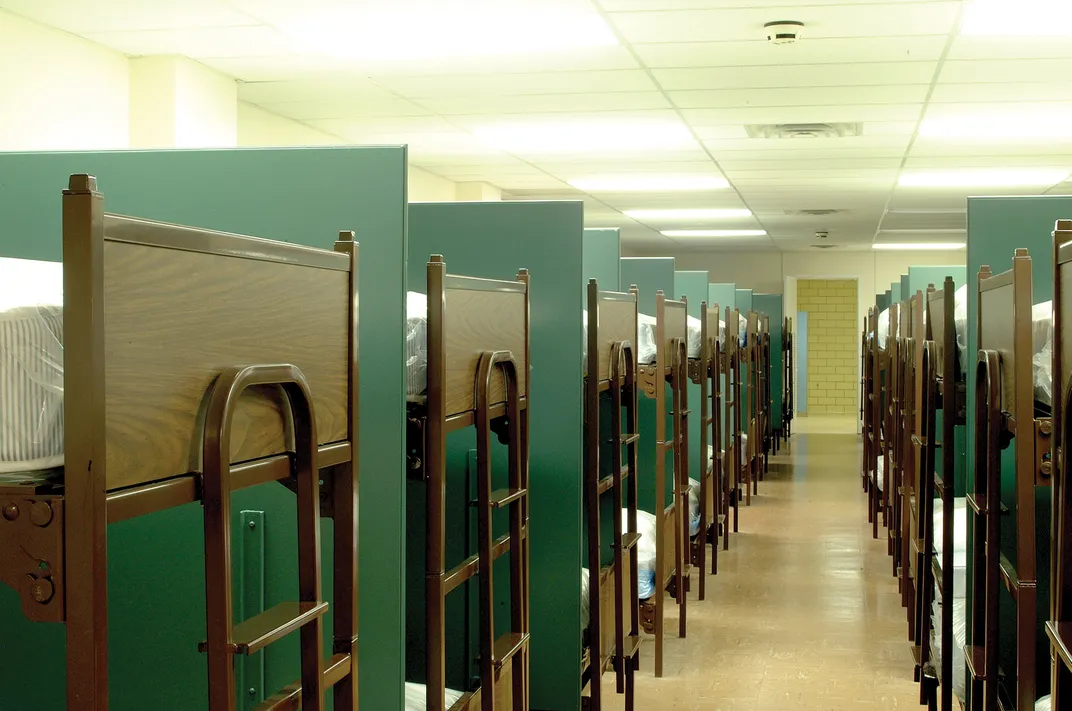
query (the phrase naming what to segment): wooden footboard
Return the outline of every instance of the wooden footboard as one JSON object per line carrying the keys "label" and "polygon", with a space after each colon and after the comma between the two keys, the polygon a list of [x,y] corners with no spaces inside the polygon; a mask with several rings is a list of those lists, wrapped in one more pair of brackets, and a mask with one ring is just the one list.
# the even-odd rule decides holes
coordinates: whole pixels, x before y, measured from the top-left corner
{"label": "wooden footboard", "polygon": [[[606,672],[614,661],[616,653],[616,624],[615,615],[618,607],[615,603],[615,569],[613,564],[602,568],[600,572],[600,583],[599,587],[601,618],[600,623],[601,651],[602,661],[600,665],[600,673]],[[629,556],[623,556],[623,584],[621,609],[625,634],[629,635],[630,623],[630,599],[629,580],[631,565]]]}

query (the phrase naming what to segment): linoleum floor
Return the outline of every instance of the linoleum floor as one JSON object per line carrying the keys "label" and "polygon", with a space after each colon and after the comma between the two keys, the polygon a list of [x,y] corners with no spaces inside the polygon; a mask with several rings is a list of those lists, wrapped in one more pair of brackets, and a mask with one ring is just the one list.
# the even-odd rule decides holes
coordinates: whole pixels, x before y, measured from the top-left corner
{"label": "linoleum floor", "polygon": [[[739,533],[730,535],[730,551],[720,551],[718,575],[707,577],[707,600],[697,601],[698,571],[694,571],[687,609],[687,639],[677,638],[677,607],[669,605],[663,679],[653,678],[654,637],[644,635],[636,705],[637,710],[726,711],[886,711],[920,708],[907,632],[908,628],[884,539],[873,540],[859,478],[860,439],[854,434],[824,434],[811,430],[797,435],[775,458],[750,507],[740,506]],[[623,709],[623,697],[615,694],[613,671],[603,677],[604,709]]]}

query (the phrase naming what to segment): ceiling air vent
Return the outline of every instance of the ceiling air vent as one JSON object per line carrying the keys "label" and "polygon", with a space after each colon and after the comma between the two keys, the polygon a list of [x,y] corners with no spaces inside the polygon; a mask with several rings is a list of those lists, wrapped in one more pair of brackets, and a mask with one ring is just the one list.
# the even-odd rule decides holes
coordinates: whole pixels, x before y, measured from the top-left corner
{"label": "ceiling air vent", "polygon": [[781,139],[816,138],[835,138],[854,137],[862,135],[862,123],[802,123],[796,124],[746,125],[746,130],[750,138]]}
{"label": "ceiling air vent", "polygon": [[824,250],[828,249],[832,249],[838,247],[838,245],[832,244],[813,244],[812,248]]}
{"label": "ceiling air vent", "polygon": [[840,213],[842,211],[838,209],[790,209],[784,211],[785,215],[816,217],[828,216]]}

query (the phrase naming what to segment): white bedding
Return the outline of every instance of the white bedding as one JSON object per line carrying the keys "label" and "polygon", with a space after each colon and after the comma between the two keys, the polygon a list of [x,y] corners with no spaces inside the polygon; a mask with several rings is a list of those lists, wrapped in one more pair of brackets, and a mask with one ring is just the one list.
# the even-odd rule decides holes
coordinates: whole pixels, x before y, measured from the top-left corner
{"label": "white bedding", "polygon": [[[966,642],[966,607],[967,519],[967,507],[965,497],[954,498],[953,587],[953,627],[954,637],[952,666],[953,670],[953,691],[959,698],[964,699],[964,646]],[[932,647],[935,664],[941,666],[941,636],[942,610],[940,606],[940,596],[936,584],[932,606]],[[944,545],[942,521],[943,505],[941,500],[935,500],[934,519],[934,548],[937,555],[942,555]]]}
{"label": "white bedding", "polygon": [[[953,551],[954,581],[954,596],[959,598],[966,596],[966,568],[968,555],[967,544],[967,510],[966,499],[958,496],[954,501],[954,544]],[[941,499],[936,499],[934,503],[934,548],[937,555],[941,556],[944,549],[943,534],[943,507]]]}
{"label": "white bedding", "polygon": [[[963,701],[965,697],[965,665],[964,648],[966,644],[967,602],[963,596],[953,599],[953,624],[954,642],[952,646],[952,681],[954,694]],[[942,610],[936,590],[932,608],[932,656],[935,666],[940,668],[942,661],[942,647],[941,643],[942,627]],[[942,681],[949,683],[947,679]]]}
{"label": "white bedding", "polygon": [[[637,532],[641,535],[637,544],[638,558],[638,600],[646,600],[652,597],[656,589],[655,573],[656,553],[656,520],[655,515],[644,511],[637,511]],[[628,509],[622,509],[623,528],[628,526]]]}
{"label": "white bedding", "polygon": [[[405,684],[405,711],[425,711],[427,701],[426,694],[426,685],[407,682]],[[460,692],[448,689],[445,694],[446,702],[448,708],[459,700],[464,695]]]}

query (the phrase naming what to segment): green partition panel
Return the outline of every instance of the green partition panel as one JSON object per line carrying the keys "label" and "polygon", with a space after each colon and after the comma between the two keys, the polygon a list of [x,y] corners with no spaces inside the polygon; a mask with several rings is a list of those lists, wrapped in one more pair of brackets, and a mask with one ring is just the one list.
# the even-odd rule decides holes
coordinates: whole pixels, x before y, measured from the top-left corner
{"label": "green partition panel", "polygon": [[[530,524],[531,708],[574,710],[580,709],[580,570],[582,562],[582,423],[583,380],[581,308],[585,281],[582,275],[583,205],[578,202],[413,203],[409,215],[409,280],[412,288],[421,289],[426,282],[426,256],[435,253],[444,255],[449,273],[513,280],[519,267],[530,269],[531,279]],[[448,449],[448,477],[457,482],[470,471],[474,429],[452,434]],[[450,564],[461,562],[469,512],[464,489],[448,509],[449,543],[457,557]],[[508,569],[505,559],[497,566],[497,588],[504,593],[508,586],[498,582]],[[499,602],[497,620],[501,624],[509,620],[509,609]],[[417,507],[411,515],[423,517],[423,507]],[[473,604],[477,585],[471,584]],[[416,622],[423,631],[422,616]],[[471,650],[478,646],[474,635]]]}
{"label": "green partition panel", "polygon": [[[720,321],[725,321],[727,309],[736,308],[736,285],[732,283],[709,283],[708,288],[708,304],[718,304],[720,313]],[[726,403],[727,399],[728,389],[725,377],[721,377],[721,386],[723,408],[722,417],[723,427],[723,441],[727,434],[727,426],[728,420]],[[725,440],[718,445],[724,449]],[[722,349],[726,347],[725,342]]]}
{"label": "green partition panel", "polygon": [[[669,298],[676,294],[674,258],[623,258],[621,263],[622,283],[638,285],[641,313],[656,316],[656,292],[660,290]],[[657,413],[655,400],[641,393],[638,397],[638,425],[641,437],[638,449],[638,469],[639,509],[655,514],[656,510],[655,471],[657,448],[655,432]],[[666,458],[666,480],[667,488],[663,501],[671,501],[673,482],[673,452],[668,452]],[[671,393],[667,385],[668,398]]]}
{"label": "green partition panel", "polygon": [[908,300],[914,292],[911,288],[908,274],[904,274],[900,276],[901,298]]}
{"label": "green partition panel", "polygon": [[885,292],[876,295],[876,305],[879,312],[880,312],[888,308],[890,301],[889,292]]}
{"label": "green partition panel", "polygon": [[620,230],[616,228],[589,228],[584,230],[582,246],[582,278],[587,285],[587,279],[596,278],[601,291],[622,291],[620,267],[621,256],[620,241]]}
{"label": "green partition panel", "polygon": [[[1072,216],[1072,196],[1030,196],[1017,197],[968,198],[967,278],[968,288],[968,351],[974,354],[977,342],[978,294],[978,273],[981,265],[989,265],[994,274],[1011,269],[1015,248],[1027,248],[1032,259],[1033,283],[1033,304],[1053,299],[1053,253],[1052,234],[1056,220]],[[1037,494],[1038,609],[1041,622],[1049,614],[1049,549],[1052,497],[1049,489],[1038,489]],[[1002,454],[1002,503],[1010,508],[1010,514],[1002,518],[1001,548],[1003,553],[1016,565],[1014,539],[1015,515],[1012,459],[1015,453],[1015,440]],[[1011,617],[1012,602],[1003,591],[1000,603],[1000,639],[1009,641],[1001,645],[1001,663],[1005,670],[1015,669],[1011,655],[1014,651],[1015,621]],[[967,458],[966,487],[970,490],[974,476],[974,429],[975,388],[972,382],[974,358],[969,358],[969,383],[967,389]],[[1049,683],[1048,665],[1038,664],[1038,695],[1048,693]],[[1039,635],[1036,659],[1047,660],[1049,656],[1044,634]],[[968,585],[969,607],[972,594],[972,562],[969,555]],[[969,517],[969,547],[973,533]]]}
{"label": "green partition panel", "polygon": [[891,304],[900,302],[902,299],[902,293],[901,286],[900,282],[896,282],[891,285],[891,289],[889,290],[890,296],[890,302]]}
{"label": "green partition panel", "polygon": [[755,309],[769,317],[771,370],[770,380],[771,402],[771,426],[775,429],[782,427],[782,404],[783,396],[782,389],[783,373],[782,360],[783,316],[783,298],[781,294],[756,294],[753,298]]}
{"label": "green partition panel", "polygon": [[953,278],[956,287],[958,288],[966,283],[966,265],[919,266],[909,266],[908,277],[909,288],[912,295],[918,290],[925,294],[930,284],[940,291],[947,276]]}
{"label": "green partition panel", "polygon": [[884,296],[886,307],[887,308],[895,302],[893,294],[892,289],[886,289]]}
{"label": "green partition panel", "polygon": [[735,298],[735,305],[747,319],[747,312],[754,309],[753,296],[753,289],[736,289]]}
{"label": "green partition panel", "polygon": [[[340,229],[355,229],[360,243],[360,290],[376,297],[361,300],[361,442],[375,444],[361,448],[360,538],[375,544],[360,546],[360,594],[361,677],[378,681],[359,685],[364,709],[402,709],[404,482],[406,153],[403,147],[257,150],[0,154],[0,210],[6,225],[0,236],[0,255],[54,261],[61,259],[61,193],[72,173],[95,173],[108,211],[330,248]],[[110,706],[115,711],[151,708],[162,711],[204,709],[208,703],[205,657],[196,651],[205,629],[203,516],[200,505],[193,504],[108,526]],[[244,511],[263,512],[249,521],[264,520],[264,538],[245,538],[236,530],[236,598],[271,605],[297,596],[294,495],[276,483],[234,493],[235,524],[249,530]],[[63,627],[27,623],[11,590],[0,588],[3,639],[0,657],[10,698],[34,699],[34,707],[60,709],[65,703]],[[242,708],[299,678],[296,637],[266,651],[265,685],[243,700]],[[331,521],[323,521],[323,560],[331,561]],[[244,571],[246,560],[264,572],[250,580]],[[325,595],[331,597],[331,566],[325,567]],[[242,583],[262,594],[247,596]],[[242,615],[258,612],[242,606]]]}
{"label": "green partition panel", "polygon": [[[684,298],[687,302],[689,315],[699,320],[702,304],[708,298],[708,282],[709,276],[707,271],[675,271],[675,298],[680,299]],[[693,413],[689,418],[689,434],[690,442],[689,463],[690,477],[699,480],[706,461],[706,453],[700,450],[700,438],[702,423],[699,416],[700,410],[701,387],[690,380],[688,394],[689,406]]]}

